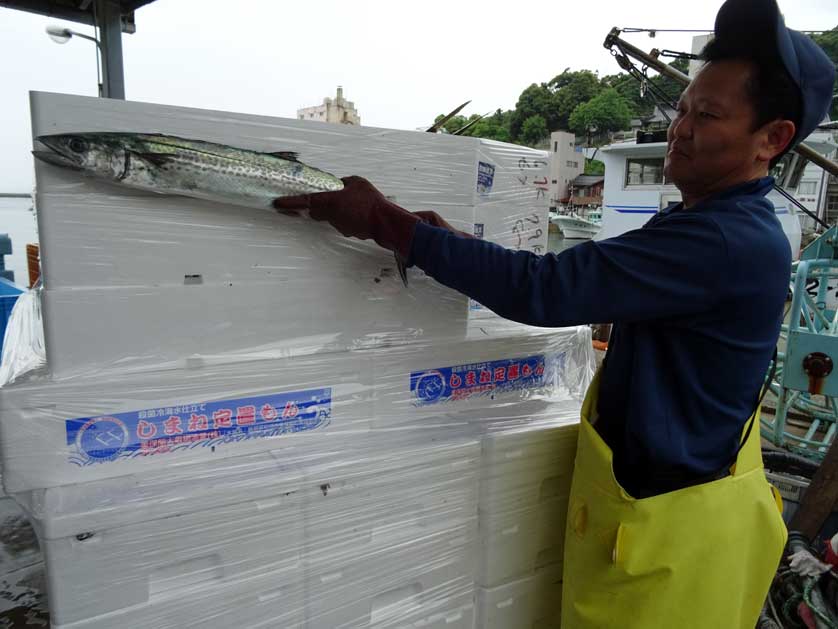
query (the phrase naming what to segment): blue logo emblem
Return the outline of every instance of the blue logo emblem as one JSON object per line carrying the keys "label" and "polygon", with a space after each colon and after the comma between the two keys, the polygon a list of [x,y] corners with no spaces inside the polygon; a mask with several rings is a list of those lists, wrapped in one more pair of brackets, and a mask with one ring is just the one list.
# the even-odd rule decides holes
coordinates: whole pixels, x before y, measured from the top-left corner
{"label": "blue logo emblem", "polygon": [[416,395],[422,400],[426,402],[432,402],[437,400],[445,394],[446,384],[443,374],[438,371],[430,371],[420,376],[415,387]]}
{"label": "blue logo emblem", "polygon": [[130,438],[129,432],[125,424],[119,419],[112,417],[100,417],[90,419],[81,426],[76,437],[76,444],[79,451],[91,459],[100,461],[116,459],[129,442]]}

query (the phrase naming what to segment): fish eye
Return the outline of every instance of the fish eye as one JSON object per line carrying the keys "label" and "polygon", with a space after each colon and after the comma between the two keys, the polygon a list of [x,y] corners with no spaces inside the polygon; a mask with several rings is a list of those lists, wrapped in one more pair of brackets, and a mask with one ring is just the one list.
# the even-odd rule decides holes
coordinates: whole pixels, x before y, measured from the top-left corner
{"label": "fish eye", "polygon": [[72,138],[69,142],[69,147],[73,152],[78,153],[83,153],[87,151],[88,147],[87,142],[79,138]]}

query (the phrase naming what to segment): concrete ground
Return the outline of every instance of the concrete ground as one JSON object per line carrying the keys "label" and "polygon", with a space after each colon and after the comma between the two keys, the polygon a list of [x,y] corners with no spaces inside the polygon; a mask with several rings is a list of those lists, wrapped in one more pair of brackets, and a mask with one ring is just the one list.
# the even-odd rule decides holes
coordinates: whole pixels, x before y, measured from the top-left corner
{"label": "concrete ground", "polygon": [[20,507],[9,497],[3,495],[0,499],[0,629],[31,627],[45,628],[50,626],[47,601],[44,566],[35,533]]}

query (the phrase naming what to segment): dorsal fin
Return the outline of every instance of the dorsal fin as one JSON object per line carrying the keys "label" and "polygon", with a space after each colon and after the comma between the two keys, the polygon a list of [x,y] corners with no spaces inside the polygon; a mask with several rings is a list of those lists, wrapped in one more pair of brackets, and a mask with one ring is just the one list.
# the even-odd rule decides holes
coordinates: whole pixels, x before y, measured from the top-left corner
{"label": "dorsal fin", "polygon": [[292,151],[277,151],[266,153],[269,155],[286,160],[291,161],[298,161],[299,153]]}

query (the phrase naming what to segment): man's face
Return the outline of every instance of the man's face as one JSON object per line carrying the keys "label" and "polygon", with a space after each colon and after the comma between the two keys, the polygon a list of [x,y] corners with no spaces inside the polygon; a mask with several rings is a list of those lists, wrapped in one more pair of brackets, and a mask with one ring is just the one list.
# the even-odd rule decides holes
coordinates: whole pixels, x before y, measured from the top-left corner
{"label": "man's face", "polygon": [[745,61],[731,60],[711,63],[702,68],[680,98],[677,115],[668,128],[668,147],[665,162],[665,174],[681,191],[685,197],[700,197],[761,175],[760,169],[766,166],[757,160],[760,139],[753,127],[755,113],[744,87],[752,71],[752,65]]}

